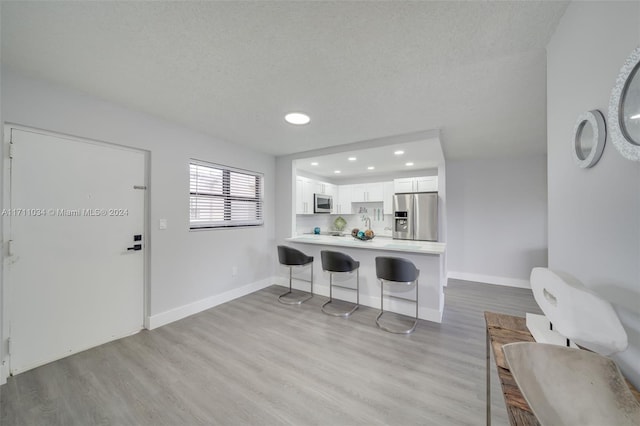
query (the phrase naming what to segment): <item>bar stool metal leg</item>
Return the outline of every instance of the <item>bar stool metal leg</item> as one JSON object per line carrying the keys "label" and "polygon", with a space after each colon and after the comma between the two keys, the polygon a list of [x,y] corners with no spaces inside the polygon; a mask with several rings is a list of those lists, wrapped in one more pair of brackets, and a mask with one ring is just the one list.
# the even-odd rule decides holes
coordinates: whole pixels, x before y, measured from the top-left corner
{"label": "bar stool metal leg", "polygon": [[[333,276],[333,272],[329,272],[330,278],[330,296],[329,300],[323,304],[321,308],[322,312],[328,315],[342,317],[348,317],[359,308],[359,269],[356,269],[357,283],[356,287],[357,297],[356,296],[357,301],[355,305],[351,309],[347,311],[331,312],[325,309],[325,307],[333,302],[332,294],[332,290],[334,285],[332,280]],[[353,290],[352,288],[348,287],[339,286],[335,286],[338,287]]]}
{"label": "bar stool metal leg", "polygon": [[376,320],[376,325],[381,329],[388,332],[396,334],[408,334],[412,333],[415,329],[418,323],[418,280],[415,281],[416,291],[416,296],[415,301],[413,300],[395,296],[389,295],[390,298],[393,298],[408,301],[414,301],[415,303],[415,320],[410,328],[401,330],[390,328],[381,324],[380,319],[383,315],[385,313],[384,308],[384,280],[382,279],[380,280],[381,290],[381,312],[377,315]]}
{"label": "bar stool metal leg", "polygon": [[[281,303],[286,304],[293,305],[300,304],[312,298],[313,296],[313,266],[311,263],[311,280],[309,281],[311,285],[311,293],[302,297],[296,298],[286,298],[287,295],[292,294],[292,266],[289,266],[289,291],[280,295],[278,299]],[[305,279],[301,281],[306,281]]]}

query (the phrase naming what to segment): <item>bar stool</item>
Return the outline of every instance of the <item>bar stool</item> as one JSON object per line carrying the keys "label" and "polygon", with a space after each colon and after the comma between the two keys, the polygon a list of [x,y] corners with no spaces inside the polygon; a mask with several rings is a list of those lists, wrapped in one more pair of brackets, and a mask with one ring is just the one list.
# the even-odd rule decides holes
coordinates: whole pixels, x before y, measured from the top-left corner
{"label": "bar stool", "polygon": [[288,267],[289,269],[289,291],[279,296],[278,300],[282,303],[287,304],[300,304],[313,297],[313,266],[311,266],[311,280],[306,280],[299,278],[294,278],[301,281],[308,282],[311,284],[310,294],[308,296],[296,298],[284,297],[292,293],[292,269],[296,266],[304,266],[313,263],[313,257],[305,255],[304,253],[296,249],[286,246],[279,245],[278,248],[279,263]]}
{"label": "bar stool", "polygon": [[[376,257],[376,274],[381,286],[381,311],[376,318],[376,323],[378,327],[385,331],[400,334],[408,334],[414,331],[418,322],[418,283],[419,271],[412,262],[404,258],[390,257]],[[380,319],[385,312],[383,307],[384,305],[384,285],[385,281],[396,284],[402,284],[411,285],[415,282],[415,300],[397,296],[388,295],[388,297],[401,300],[415,302],[415,319],[412,326],[408,329],[402,330],[394,329],[381,325]]]}
{"label": "bar stool", "polygon": [[[330,300],[323,304],[321,309],[324,313],[329,315],[347,317],[359,308],[359,269],[360,263],[344,253],[324,250],[321,253],[322,267],[324,271],[329,272],[330,280]],[[333,302],[332,295],[332,291],[333,287],[337,287],[356,291],[356,304],[349,311],[330,312],[324,308]],[[355,270],[356,272],[356,288],[333,284],[333,275],[336,273],[351,273]]]}

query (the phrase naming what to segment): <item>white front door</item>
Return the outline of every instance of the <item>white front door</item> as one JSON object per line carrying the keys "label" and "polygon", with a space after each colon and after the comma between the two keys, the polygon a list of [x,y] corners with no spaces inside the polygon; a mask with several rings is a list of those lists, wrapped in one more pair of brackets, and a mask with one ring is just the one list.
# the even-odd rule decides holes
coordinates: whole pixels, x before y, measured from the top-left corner
{"label": "white front door", "polygon": [[[6,262],[10,332],[10,371],[15,374],[109,341],[135,333],[142,328],[144,311],[144,250],[129,249],[139,244],[144,248],[145,156],[143,152],[116,146],[23,129],[11,128],[10,206],[3,211],[3,216],[9,216],[10,252]],[[134,241],[134,235],[139,235],[142,241]]]}

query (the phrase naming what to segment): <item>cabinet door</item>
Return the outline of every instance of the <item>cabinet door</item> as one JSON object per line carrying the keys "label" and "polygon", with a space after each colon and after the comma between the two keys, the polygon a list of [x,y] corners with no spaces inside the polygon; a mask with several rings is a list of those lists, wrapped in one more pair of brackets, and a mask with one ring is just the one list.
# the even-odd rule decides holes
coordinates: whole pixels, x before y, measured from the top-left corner
{"label": "cabinet door", "polygon": [[304,181],[303,190],[303,197],[305,208],[305,214],[314,214],[314,181]]}
{"label": "cabinet door", "polygon": [[328,195],[329,195],[335,198],[337,195],[337,186],[333,184],[328,183],[324,183],[323,186],[324,186],[324,190],[323,194]]}
{"label": "cabinet door", "polygon": [[315,187],[310,180],[302,178],[296,178],[296,214],[313,214],[313,205],[314,201],[313,196],[314,192],[313,191]]}
{"label": "cabinet door", "polygon": [[371,183],[366,185],[365,186],[365,197],[366,201],[371,202],[382,202],[384,198],[384,192],[383,183]]}
{"label": "cabinet door", "polygon": [[304,184],[302,179],[298,178],[296,178],[296,197],[295,201],[296,209],[296,214],[305,214],[304,207],[303,186]]}
{"label": "cabinet door", "polygon": [[428,176],[426,177],[419,177],[414,180],[416,180],[417,192],[437,192],[438,190],[437,186],[438,186],[438,176]]}
{"label": "cabinet door", "polygon": [[362,184],[356,184],[354,185],[350,185],[352,188],[352,194],[351,201],[354,202],[364,202],[368,201],[366,197],[366,189],[367,191],[366,185]]}
{"label": "cabinet door", "polygon": [[408,193],[415,192],[414,185],[414,178],[402,178],[400,179],[395,179],[394,182],[394,187],[395,193]]}
{"label": "cabinet door", "polygon": [[337,185],[331,184],[329,183],[325,183],[325,194],[331,196],[333,200],[333,204],[331,213],[334,214],[339,213],[338,208],[338,202]]}
{"label": "cabinet door", "polygon": [[383,182],[383,214],[394,214],[393,199],[395,194],[394,187],[394,182]]}
{"label": "cabinet door", "polygon": [[337,188],[337,200],[338,201],[334,200],[334,204],[336,213],[341,214],[351,214],[351,207],[352,199],[353,185],[339,185]]}
{"label": "cabinet door", "polygon": [[313,183],[312,187],[314,188],[313,192],[316,193],[326,195],[331,195],[330,192],[330,187],[334,185],[328,183],[316,181],[313,181]]}

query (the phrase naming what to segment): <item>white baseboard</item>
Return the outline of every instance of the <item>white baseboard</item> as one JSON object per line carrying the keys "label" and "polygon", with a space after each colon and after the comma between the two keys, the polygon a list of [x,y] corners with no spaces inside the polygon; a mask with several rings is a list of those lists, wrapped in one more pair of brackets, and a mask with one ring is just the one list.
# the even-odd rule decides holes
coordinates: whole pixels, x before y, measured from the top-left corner
{"label": "white baseboard", "polygon": [[449,271],[447,277],[451,279],[457,279],[467,281],[471,281],[505,286],[530,289],[531,288],[529,280],[505,277],[494,276],[479,274]]}
{"label": "white baseboard", "polygon": [[248,284],[238,288],[230,290],[220,294],[196,301],[146,318],[145,323],[145,328],[151,330],[176,321],[195,314],[232,300],[241,297],[272,285],[275,281],[275,277],[271,277],[252,283]]}

